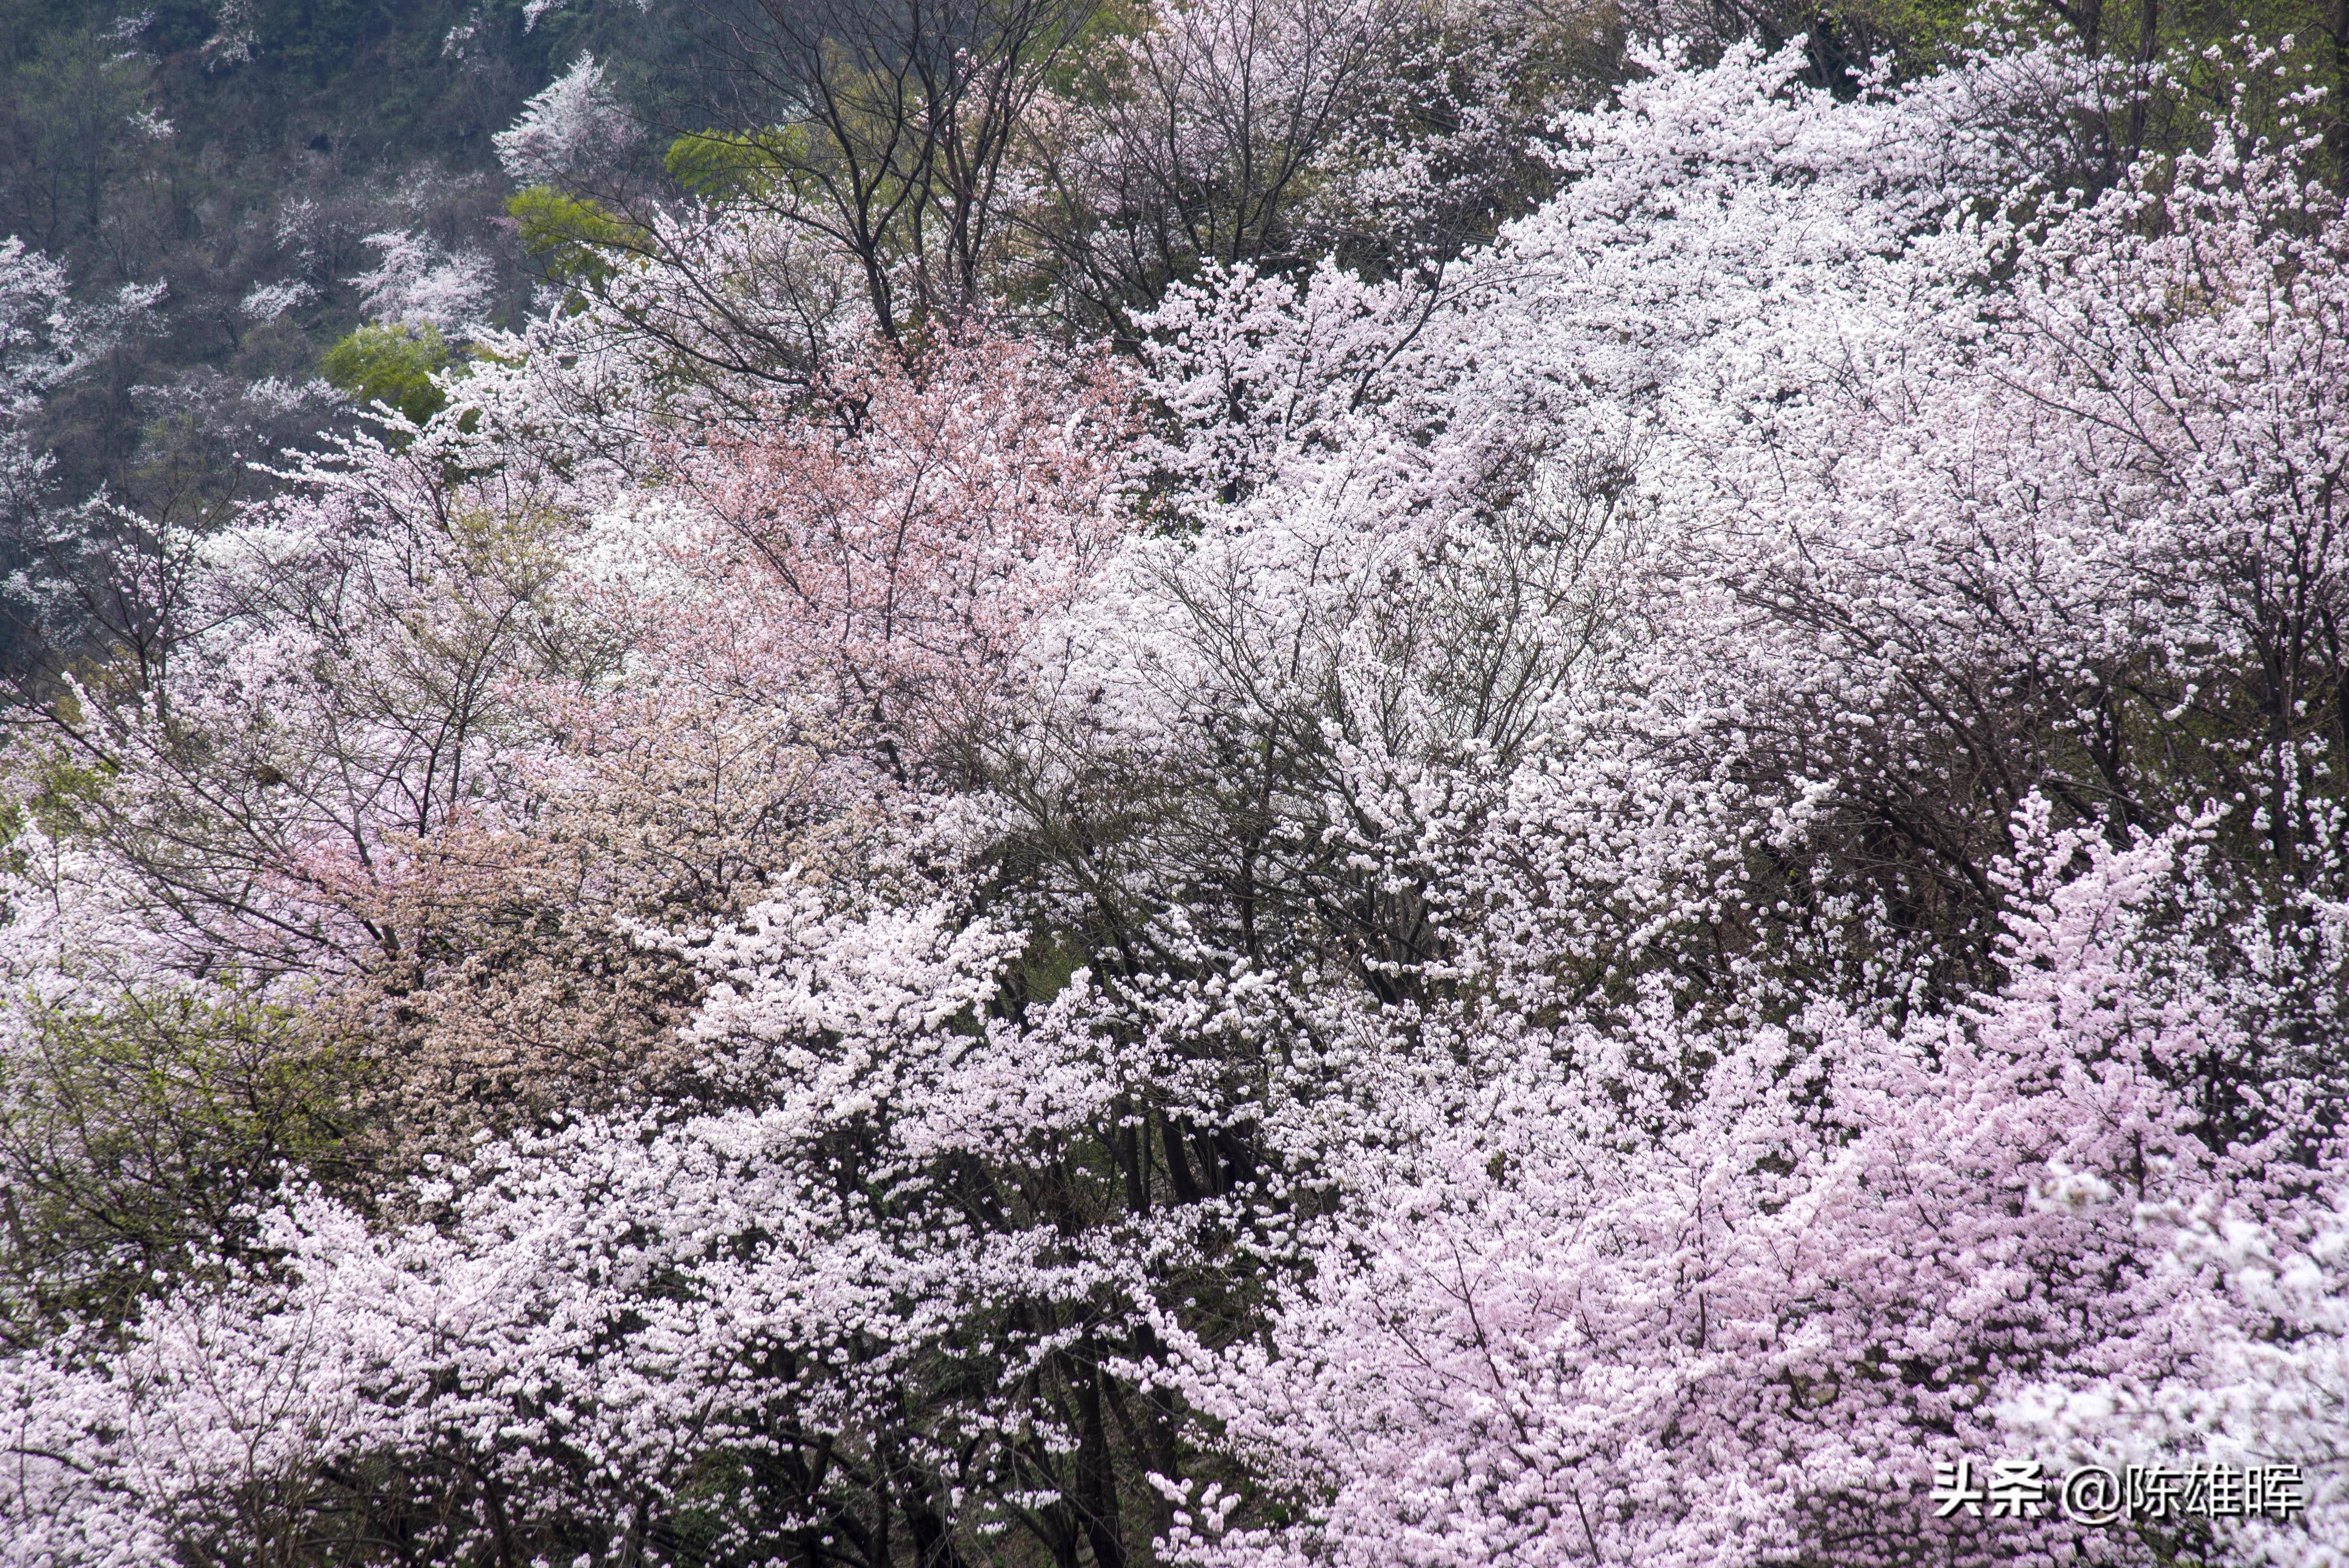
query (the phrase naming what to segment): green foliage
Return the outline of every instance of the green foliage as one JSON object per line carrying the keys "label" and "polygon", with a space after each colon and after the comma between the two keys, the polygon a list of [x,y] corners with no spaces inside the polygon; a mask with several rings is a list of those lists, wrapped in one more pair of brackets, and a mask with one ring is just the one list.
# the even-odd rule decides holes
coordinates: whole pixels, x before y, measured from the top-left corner
{"label": "green foliage", "polygon": [[555,282],[592,287],[605,281],[614,271],[613,253],[633,251],[642,245],[642,230],[615,216],[594,200],[567,195],[550,187],[535,186],[522,191],[506,201],[506,211],[516,222],[523,251]]}
{"label": "green foliage", "polygon": [[[0,836],[12,847],[29,819],[51,838],[67,837],[88,830],[92,813],[101,808],[115,777],[109,765],[85,761],[61,752],[48,751],[39,754],[23,777],[29,787],[20,800],[11,800],[0,813]],[[61,722],[72,725],[81,722],[80,702],[72,690],[59,694],[55,705]],[[16,861],[22,851],[10,848],[11,869],[23,870]]]}
{"label": "green foliage", "polygon": [[419,426],[447,405],[446,394],[433,377],[450,368],[450,349],[437,327],[430,325],[380,324],[362,326],[334,346],[323,358],[321,368],[327,380],[363,405],[387,404]]}
{"label": "green foliage", "polygon": [[29,1037],[0,1071],[0,1320],[20,1332],[63,1313],[119,1322],[155,1284],[243,1250],[250,1240],[249,1209],[289,1179],[333,1177],[354,1151],[357,1078],[347,1061],[307,1042],[295,1011],[233,988],[206,995],[121,993],[101,1007],[28,1005]]}
{"label": "green foliage", "polygon": [[1009,995],[1022,1005],[1040,1006],[1050,1002],[1065,988],[1079,969],[1089,966],[1090,957],[1082,946],[1064,934],[1041,935],[1031,946],[1018,969]]}
{"label": "green foliage", "polygon": [[55,36],[39,57],[20,60],[0,80],[0,150],[17,173],[0,179],[0,233],[17,233],[36,247],[54,253],[100,222],[111,182],[140,161],[145,150],[131,118],[141,109],[140,72],[92,32]]}
{"label": "green foliage", "polygon": [[1113,57],[1112,43],[1139,37],[1152,24],[1151,9],[1145,0],[1103,0],[1091,13],[1066,49],[1052,61],[1044,77],[1047,91],[1071,100],[1096,97],[1103,82],[1114,79],[1114,73],[1105,73],[1103,67]]}
{"label": "green foliage", "polygon": [[684,190],[716,201],[769,199],[789,185],[792,171],[806,168],[812,150],[809,133],[800,127],[783,127],[742,133],[712,130],[686,135],[674,141],[664,158],[665,168]]}
{"label": "green foliage", "polygon": [[1822,8],[1807,29],[1831,36],[1856,57],[1889,51],[1903,74],[1922,75],[1947,62],[1966,43],[1969,26],[1980,8],[1971,0],[1847,0],[1833,9]]}

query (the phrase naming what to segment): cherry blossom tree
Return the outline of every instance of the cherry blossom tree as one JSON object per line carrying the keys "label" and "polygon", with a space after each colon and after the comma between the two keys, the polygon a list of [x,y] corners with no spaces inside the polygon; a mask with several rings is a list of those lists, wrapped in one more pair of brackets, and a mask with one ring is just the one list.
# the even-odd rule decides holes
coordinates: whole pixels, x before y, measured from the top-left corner
{"label": "cherry blossom tree", "polygon": [[1897,1031],[1825,1006],[1744,1037],[1697,1037],[1661,1009],[1611,1037],[1512,1021],[1511,1057],[1471,1103],[1468,1123],[1396,1168],[1364,1172],[1365,1201],[1330,1232],[1310,1283],[1297,1287],[1267,1346],[1196,1358],[1180,1376],[1263,1473],[1325,1499],[1287,1531],[1228,1530],[1229,1501],[1202,1495],[1185,1527],[1214,1562],[1384,1562],[1399,1543],[1431,1562],[1760,1561],[1799,1549],[1874,1561],[1922,1536],[1960,1553],[2059,1549],[2024,1521],[2004,1535],[1970,1539],[1932,1519],[1923,1498],[1934,1455],[1999,1448],[1990,1389],[2031,1367],[2104,1366],[2158,1379],[2184,1357],[2162,1322],[2161,1227],[2134,1228],[2112,1208],[2189,1201],[2234,1162],[2193,1137],[2191,1075],[2230,1044],[2220,988],[2135,946],[2177,851],[2166,841],[2116,854],[2092,835],[2048,833],[2044,801],[2025,815],[2002,990],[1950,1016],[1920,1015]]}
{"label": "cherry blossom tree", "polygon": [[813,693],[844,723],[864,727],[901,779],[943,764],[1009,688],[1024,641],[1040,615],[1074,597],[1121,528],[1119,445],[1129,428],[1120,377],[1105,366],[1061,366],[1036,348],[977,335],[943,344],[909,367],[885,348],[826,378],[814,408],[751,422],[715,421],[678,460],[684,484],[713,520],[682,561],[722,616],[677,641],[698,664],[769,695],[795,687]]}
{"label": "cherry blossom tree", "polygon": [[603,69],[590,55],[583,54],[564,75],[529,100],[514,125],[493,138],[502,166],[518,185],[549,184],[565,177],[594,176],[610,160],[625,152],[634,138],[634,127],[605,85]]}

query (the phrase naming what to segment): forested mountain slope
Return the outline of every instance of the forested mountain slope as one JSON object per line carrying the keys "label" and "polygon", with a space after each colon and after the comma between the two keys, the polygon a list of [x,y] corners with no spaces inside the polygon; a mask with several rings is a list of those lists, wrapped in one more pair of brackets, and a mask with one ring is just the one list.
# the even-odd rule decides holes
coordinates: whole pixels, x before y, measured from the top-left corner
{"label": "forested mountain slope", "polygon": [[2341,16],[2098,9],[1578,9],[1507,0],[780,0],[736,7],[59,14],[16,37],[19,80],[138,87],[48,158],[0,261],[0,442],[26,623],[0,779],[0,1564],[1092,1565],[2337,1564],[2349,1548],[2349,242]]}
{"label": "forested mountain slope", "polygon": [[[360,278],[383,263],[371,235],[424,234],[446,253],[481,258],[484,317],[510,321],[529,309],[530,289],[502,209],[510,191],[492,139],[572,58],[620,35],[647,73],[682,42],[674,20],[624,4],[611,18],[592,6],[189,4],[149,7],[26,0],[0,18],[0,232],[65,268],[73,297],[88,304],[129,287],[150,291],[151,305],[85,354],[26,424],[26,439],[52,456],[49,503],[81,502],[103,488],[151,518],[189,523],[254,486],[245,466],[345,421],[318,377],[322,354],[372,314]],[[38,606],[16,596],[18,661],[39,658]],[[36,541],[17,538],[10,565],[51,566]],[[39,531],[19,514],[16,534]]]}

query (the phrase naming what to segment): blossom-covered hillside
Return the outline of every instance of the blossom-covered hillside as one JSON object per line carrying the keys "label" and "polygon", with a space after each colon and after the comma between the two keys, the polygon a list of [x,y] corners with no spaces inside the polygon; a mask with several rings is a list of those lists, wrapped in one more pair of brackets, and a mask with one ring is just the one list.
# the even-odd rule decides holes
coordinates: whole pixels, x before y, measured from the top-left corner
{"label": "blossom-covered hillside", "polygon": [[[734,37],[742,71],[802,92],[771,126],[676,139],[663,193],[620,168],[647,131],[585,60],[502,136],[543,307],[320,452],[289,456],[224,525],[129,530],[109,561],[123,630],[14,712],[0,968],[0,1563],[1393,1567],[1981,1563],[2341,1564],[2349,1532],[2349,217],[2325,106],[2333,47],[2238,40],[2155,66],[2008,19],[1930,67],[1824,74],[1813,41],[1628,42],[1617,80],[1552,92],[1528,65],[1599,45],[1495,0],[1208,0],[1102,13],[1026,1],[894,50],[811,7]],[[0,252],[0,309],[59,347],[7,363],[22,396],[140,300],[73,306],[53,263]]]}

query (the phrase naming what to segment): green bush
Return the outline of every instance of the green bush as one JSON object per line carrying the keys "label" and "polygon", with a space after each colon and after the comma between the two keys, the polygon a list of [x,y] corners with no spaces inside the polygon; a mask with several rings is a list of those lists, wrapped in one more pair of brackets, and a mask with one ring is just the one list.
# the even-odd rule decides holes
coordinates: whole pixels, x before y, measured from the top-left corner
{"label": "green bush", "polygon": [[552,281],[591,287],[607,280],[613,269],[611,255],[636,249],[644,242],[641,231],[614,215],[592,200],[567,195],[548,187],[533,186],[519,192],[506,201],[507,213],[516,222],[524,252],[542,265]]}
{"label": "green bush", "polygon": [[0,1329],[21,1331],[59,1315],[111,1322],[129,1315],[153,1285],[250,1246],[254,1210],[288,1181],[334,1181],[349,1167],[360,1102],[355,1066],[305,1035],[295,1009],[231,987],[205,996],[128,990],[95,1007],[26,1006],[31,1027],[0,1071]]}
{"label": "green bush", "polygon": [[330,348],[320,365],[325,377],[336,387],[363,405],[387,404],[420,427],[447,405],[447,395],[433,377],[450,367],[451,349],[436,326],[427,324],[379,324],[361,326]]}

